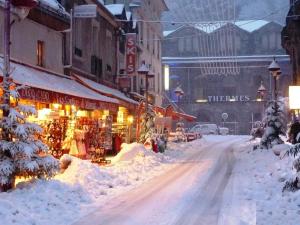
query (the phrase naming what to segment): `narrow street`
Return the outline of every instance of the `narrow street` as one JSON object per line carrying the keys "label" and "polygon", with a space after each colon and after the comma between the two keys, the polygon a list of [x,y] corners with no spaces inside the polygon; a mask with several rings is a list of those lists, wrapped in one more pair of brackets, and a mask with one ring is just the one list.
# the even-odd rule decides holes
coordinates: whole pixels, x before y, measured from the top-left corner
{"label": "narrow street", "polygon": [[183,224],[190,225],[203,225],[201,224],[217,225],[219,212],[222,206],[223,193],[231,175],[235,160],[232,150],[232,145],[245,139],[245,137],[228,137],[227,140],[210,142],[207,146],[195,149],[186,155],[188,156],[167,172],[155,178],[135,189],[118,197],[92,213],[83,218],[73,225],[137,225],[146,224],[165,225],[169,224],[179,225]]}

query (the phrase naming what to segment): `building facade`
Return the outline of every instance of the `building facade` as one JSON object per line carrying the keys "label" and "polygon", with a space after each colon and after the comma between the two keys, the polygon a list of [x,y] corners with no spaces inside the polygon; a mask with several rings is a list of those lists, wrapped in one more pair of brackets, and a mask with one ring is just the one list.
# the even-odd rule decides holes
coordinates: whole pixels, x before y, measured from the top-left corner
{"label": "building facade", "polygon": [[[155,74],[154,79],[149,81],[150,95],[151,101],[156,105],[162,105],[163,82],[162,65],[161,60],[162,54],[161,40],[163,39],[162,24],[158,22],[150,22],[153,21],[159,21],[163,12],[168,10],[164,0],[104,0],[105,4],[124,4],[126,11],[131,13],[134,24],[137,34],[137,66],[136,71],[139,67],[143,61],[150,67],[151,72]],[[141,77],[136,73],[132,81],[132,87],[131,91],[140,94],[144,95],[145,85],[145,78]]]}
{"label": "building facade", "polygon": [[290,9],[287,16],[286,21],[286,26],[283,28],[282,33],[282,45],[286,52],[290,55],[293,68],[293,81],[294,85],[300,85],[300,15],[299,17],[300,11],[300,1],[298,0],[291,0],[290,3]]}
{"label": "building facade", "polygon": [[[59,73],[63,73],[64,69],[63,42],[63,35],[60,31],[69,28],[69,19],[67,15],[54,10],[41,2],[39,7],[32,9],[26,19],[20,21],[16,13],[12,13],[11,40],[11,57],[19,61],[36,66],[38,66]],[[4,28],[3,21],[1,18],[0,23],[0,39],[3,40]],[[3,18],[4,11],[3,6],[4,2],[0,1],[0,17]],[[1,43],[0,48],[0,53],[3,53],[3,46]]]}
{"label": "building facade", "polygon": [[[266,106],[266,101],[272,98],[274,85],[273,80],[267,69],[274,56],[281,67],[282,75],[279,81],[279,92],[281,96],[288,96],[288,86],[291,81],[291,71],[289,57],[284,52],[280,45],[280,34],[282,26],[276,23],[265,21],[253,22],[254,24],[249,21],[239,21],[235,24],[225,24],[214,29],[204,29],[201,27],[184,26],[173,31],[165,32],[165,40],[163,44],[163,63],[169,65],[170,69],[170,89],[168,92],[170,99],[175,102],[187,113],[197,116],[198,122],[209,123],[213,123],[230,128],[231,133],[238,134],[249,134],[253,123],[262,119],[263,110]],[[266,88],[267,92],[262,100],[257,91],[261,84]],[[179,85],[185,93],[183,97],[179,98],[175,95],[174,91]],[[225,122],[222,118],[222,113],[227,113],[228,117]],[[231,35],[235,36],[228,36],[228,27],[230,27]]]}

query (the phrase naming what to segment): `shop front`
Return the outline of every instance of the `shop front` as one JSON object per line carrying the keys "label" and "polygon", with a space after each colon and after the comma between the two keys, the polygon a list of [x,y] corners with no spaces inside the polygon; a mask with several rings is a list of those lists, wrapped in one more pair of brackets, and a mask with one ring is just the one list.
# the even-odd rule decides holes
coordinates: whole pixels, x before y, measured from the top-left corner
{"label": "shop front", "polygon": [[117,121],[117,116],[119,113],[119,106],[120,102],[116,99],[101,95],[86,87],[69,77],[62,75],[56,74],[30,66],[13,62],[12,65],[15,68],[12,74],[12,78],[17,85],[25,85],[26,87],[19,90],[20,100],[20,104],[36,106],[37,114],[27,119],[33,122],[35,122],[43,128],[43,133],[40,134],[45,143],[49,146],[49,151],[54,157],[59,158],[64,154],[68,154],[85,159],[90,159],[94,160],[108,152],[113,150],[113,138],[112,131],[114,121]]}
{"label": "shop front", "polygon": [[135,141],[136,116],[136,112],[138,104],[138,102],[131,99],[118,90],[108,87],[88,79],[82,77],[77,75],[72,75],[79,83],[92,90],[102,95],[113,98],[117,99],[119,102],[116,114],[113,114],[112,129],[112,135],[113,149],[111,154],[116,155],[121,149],[121,143],[130,143]]}

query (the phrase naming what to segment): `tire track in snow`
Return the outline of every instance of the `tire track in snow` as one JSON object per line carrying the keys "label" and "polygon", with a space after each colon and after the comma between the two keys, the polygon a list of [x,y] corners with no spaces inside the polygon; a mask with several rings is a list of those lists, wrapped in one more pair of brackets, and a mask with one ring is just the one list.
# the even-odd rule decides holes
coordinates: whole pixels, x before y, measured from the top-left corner
{"label": "tire track in snow", "polygon": [[[201,224],[212,225],[217,224],[217,220],[221,205],[223,192],[229,179],[232,167],[232,155],[230,152],[230,145],[242,139],[236,138],[232,141],[225,143],[213,143],[190,155],[182,162],[177,163],[178,165],[173,167],[168,171],[161,175],[143,184],[135,189],[112,200],[110,205],[101,207],[96,211],[83,218],[73,225],[159,225],[183,225],[203,225]],[[218,148],[222,150],[211,150]]]}

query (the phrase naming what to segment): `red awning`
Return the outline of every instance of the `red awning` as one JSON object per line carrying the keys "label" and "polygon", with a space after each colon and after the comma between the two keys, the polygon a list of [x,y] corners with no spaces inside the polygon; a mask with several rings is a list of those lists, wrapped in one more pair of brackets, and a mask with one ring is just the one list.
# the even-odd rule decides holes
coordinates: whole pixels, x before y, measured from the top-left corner
{"label": "red awning", "polygon": [[[21,98],[45,103],[55,103],[71,105],[75,105],[81,108],[93,110],[96,109],[107,109],[116,112],[118,109],[119,100],[102,95],[82,85],[70,77],[52,72],[41,68],[29,65],[12,60],[11,65],[14,69],[11,76],[15,83],[28,86],[29,88],[20,90],[20,94]],[[0,63],[3,60],[0,56]]]}
{"label": "red awning", "polygon": [[183,119],[189,122],[193,122],[197,120],[197,117],[187,114],[178,112],[176,111],[175,110],[173,106],[169,105],[165,110],[165,114],[163,114],[167,117],[172,117],[173,120],[176,120]]}

